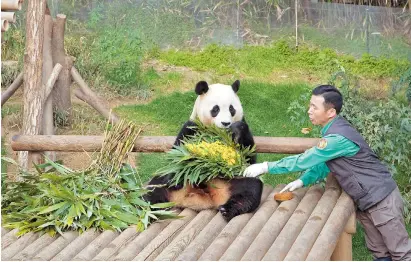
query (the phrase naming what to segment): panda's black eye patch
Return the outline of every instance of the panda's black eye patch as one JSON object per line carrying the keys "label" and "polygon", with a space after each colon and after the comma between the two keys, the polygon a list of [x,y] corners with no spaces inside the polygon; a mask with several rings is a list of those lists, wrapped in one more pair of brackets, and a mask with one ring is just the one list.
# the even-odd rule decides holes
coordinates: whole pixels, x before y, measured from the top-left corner
{"label": "panda's black eye patch", "polygon": [[216,117],[220,111],[220,109],[218,105],[216,105],[212,108],[211,112],[211,116],[213,117]]}
{"label": "panda's black eye patch", "polygon": [[230,105],[229,110],[232,116],[234,116],[236,114],[236,110],[235,109],[232,105]]}

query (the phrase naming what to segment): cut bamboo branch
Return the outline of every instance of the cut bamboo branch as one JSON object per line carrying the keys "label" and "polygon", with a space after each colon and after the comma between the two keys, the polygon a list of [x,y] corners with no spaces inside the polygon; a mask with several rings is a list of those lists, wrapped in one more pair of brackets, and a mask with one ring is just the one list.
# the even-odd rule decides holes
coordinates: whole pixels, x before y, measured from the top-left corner
{"label": "cut bamboo branch", "polygon": [[[100,151],[104,138],[103,136],[86,136],[64,135],[42,135],[17,135],[12,138],[11,146],[14,151],[54,151],[77,152],[93,152]],[[293,153],[301,153],[311,147],[311,141],[316,139],[306,138],[296,138],[290,137],[286,138],[280,137],[255,137],[256,145],[256,152],[263,153]],[[175,136],[140,136],[136,141],[133,150],[135,152],[165,152],[171,149],[175,140]],[[288,144],[284,147],[283,140],[285,139],[289,140]],[[266,147],[268,143],[271,147]]]}
{"label": "cut bamboo branch", "polygon": [[2,0],[1,3],[1,10],[21,10],[22,5],[20,1],[18,0]]}
{"label": "cut bamboo branch", "polygon": [[22,85],[24,76],[23,72],[21,72],[11,85],[2,93],[1,98],[1,106],[3,106],[8,99],[15,93],[18,88]]}
{"label": "cut bamboo branch", "polygon": [[111,122],[113,123],[117,123],[119,119],[118,118],[114,113],[110,111],[110,110],[107,105],[106,107],[107,102],[104,101],[95,94],[88,86],[84,80],[76,69],[76,68],[72,67],[71,70],[71,74],[74,80],[80,87],[80,89],[76,89],[75,92],[76,97],[77,97],[87,103],[95,109],[102,115]]}
{"label": "cut bamboo branch", "polygon": [[6,20],[1,20],[1,32],[4,32],[8,30],[9,26],[9,22]]}
{"label": "cut bamboo branch", "polygon": [[2,20],[6,20],[12,23],[15,23],[16,21],[16,17],[15,12],[1,12],[1,16]]}

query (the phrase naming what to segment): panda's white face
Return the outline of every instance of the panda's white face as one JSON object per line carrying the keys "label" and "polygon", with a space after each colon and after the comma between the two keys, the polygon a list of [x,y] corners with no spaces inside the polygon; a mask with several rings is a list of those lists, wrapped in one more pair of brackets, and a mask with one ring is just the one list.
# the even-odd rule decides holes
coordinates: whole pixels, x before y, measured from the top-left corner
{"label": "panda's white face", "polygon": [[226,128],[230,127],[232,123],[242,120],[243,116],[243,109],[240,101],[237,95],[232,86],[228,85],[218,84],[214,84],[209,86],[207,91],[197,97],[191,118],[192,120],[198,117],[202,123],[207,125],[214,124],[220,128]]}

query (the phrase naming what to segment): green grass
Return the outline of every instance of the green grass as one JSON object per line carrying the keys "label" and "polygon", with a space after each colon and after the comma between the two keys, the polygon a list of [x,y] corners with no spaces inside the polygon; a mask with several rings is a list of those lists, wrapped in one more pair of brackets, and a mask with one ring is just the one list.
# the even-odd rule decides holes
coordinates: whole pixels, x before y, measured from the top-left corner
{"label": "green grass", "polygon": [[337,54],[336,51],[328,48],[322,49],[309,47],[304,45],[299,47],[298,51],[293,48],[285,41],[279,41],[269,46],[246,46],[240,49],[228,46],[209,45],[200,52],[187,51],[181,50],[170,50],[162,52],[158,57],[166,62],[174,65],[191,67],[196,70],[203,71],[211,71],[219,75],[246,75],[249,77],[265,77],[270,75],[273,71],[281,69],[297,70],[303,70],[320,76],[338,71],[342,67],[356,75],[366,77],[392,77],[396,76],[401,72],[405,72],[410,66],[410,62],[405,59],[386,58],[382,57],[378,58],[365,54],[361,58],[357,59],[351,55]]}

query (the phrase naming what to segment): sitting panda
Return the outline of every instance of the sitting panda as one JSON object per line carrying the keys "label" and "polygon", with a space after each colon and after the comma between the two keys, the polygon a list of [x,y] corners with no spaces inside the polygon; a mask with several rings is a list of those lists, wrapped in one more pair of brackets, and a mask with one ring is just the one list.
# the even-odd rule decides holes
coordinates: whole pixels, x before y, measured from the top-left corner
{"label": "sitting panda", "polygon": [[[230,220],[234,217],[244,213],[253,212],[259,206],[262,193],[263,184],[259,179],[255,178],[238,177],[229,179],[223,177],[213,179],[205,183],[197,185],[188,185],[184,188],[182,185],[170,186],[173,174],[163,176],[157,176],[152,178],[148,185],[149,191],[143,198],[152,204],[167,202],[174,202],[176,207],[186,208],[190,208],[198,211],[206,209],[218,209],[226,221]],[[243,115],[243,109],[237,94],[240,84],[238,80],[231,85],[215,84],[209,86],[206,81],[201,81],[196,84],[195,91],[198,96],[195,102],[193,110],[189,120],[183,126],[176,139],[174,145],[180,145],[181,141],[185,136],[194,135],[196,131],[189,127],[195,126],[194,119],[198,118],[203,124],[208,125],[214,124],[220,128],[231,129],[233,136],[233,140],[244,147],[250,147],[254,146],[254,142],[253,137]],[[246,160],[251,164],[256,162],[256,155]],[[158,186],[163,184],[168,186],[162,187]]]}

